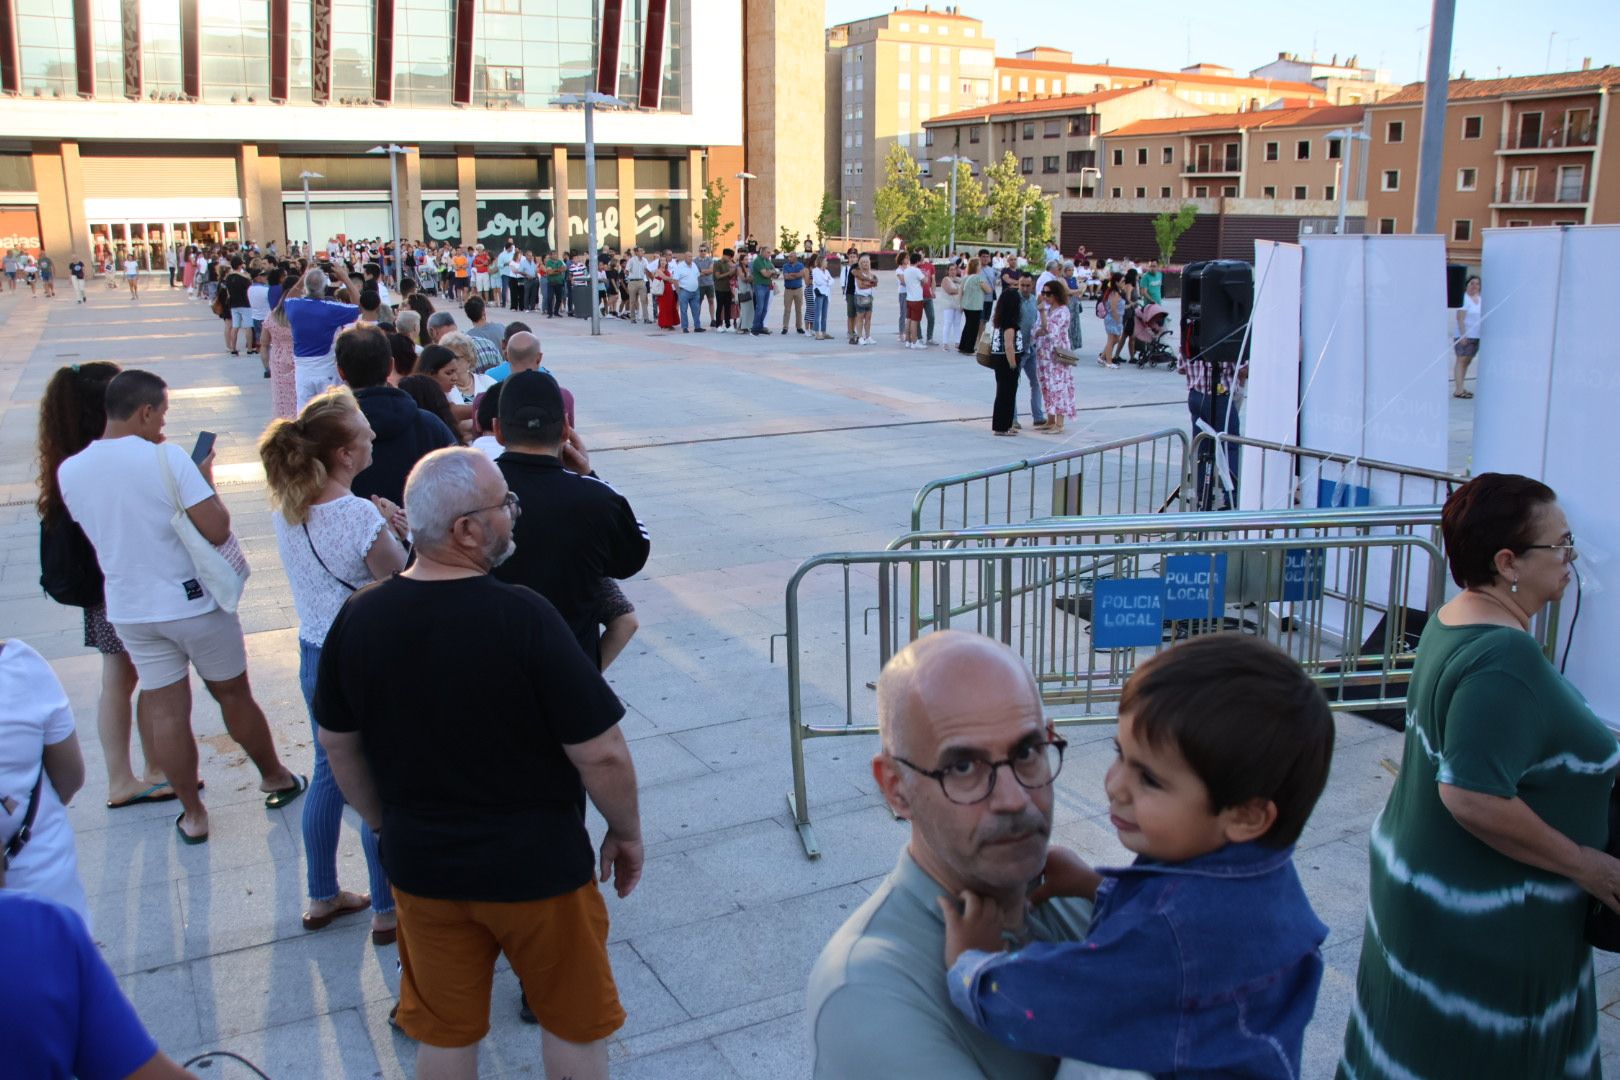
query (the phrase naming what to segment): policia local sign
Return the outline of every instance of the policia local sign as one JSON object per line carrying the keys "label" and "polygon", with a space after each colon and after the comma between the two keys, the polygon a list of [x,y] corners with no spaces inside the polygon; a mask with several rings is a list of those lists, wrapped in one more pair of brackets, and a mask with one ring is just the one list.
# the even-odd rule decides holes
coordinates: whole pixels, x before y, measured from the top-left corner
{"label": "policia local sign", "polygon": [[[1092,640],[1096,649],[1128,648],[1158,645],[1162,640],[1165,621],[1221,619],[1224,610],[1228,575],[1227,554],[1167,556],[1163,561],[1163,576],[1103,579],[1096,582],[1092,606]],[[1286,549],[1281,565],[1280,589],[1272,595],[1283,601],[1314,601],[1322,597],[1326,557],[1323,549]]]}

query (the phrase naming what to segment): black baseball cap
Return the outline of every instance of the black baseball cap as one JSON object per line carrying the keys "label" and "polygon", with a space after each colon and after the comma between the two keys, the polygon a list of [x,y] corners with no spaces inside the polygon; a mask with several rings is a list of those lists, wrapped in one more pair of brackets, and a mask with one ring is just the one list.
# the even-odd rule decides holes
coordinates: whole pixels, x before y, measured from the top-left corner
{"label": "black baseball cap", "polygon": [[565,421],[565,408],[560,386],[548,372],[526,371],[510,376],[504,381],[500,395],[498,416],[503,429],[510,431],[519,429],[539,430]]}

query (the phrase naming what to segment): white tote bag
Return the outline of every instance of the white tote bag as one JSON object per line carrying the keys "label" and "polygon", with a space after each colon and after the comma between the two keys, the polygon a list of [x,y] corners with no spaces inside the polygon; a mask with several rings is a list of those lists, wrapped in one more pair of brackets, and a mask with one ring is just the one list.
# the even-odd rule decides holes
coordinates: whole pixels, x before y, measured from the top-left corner
{"label": "white tote bag", "polygon": [[235,613],[250,569],[233,532],[221,545],[214,545],[200,533],[183,506],[177,483],[161,443],[156,448],[159,464],[176,511],[171,520],[171,525],[193,564],[198,579],[224,611]]}

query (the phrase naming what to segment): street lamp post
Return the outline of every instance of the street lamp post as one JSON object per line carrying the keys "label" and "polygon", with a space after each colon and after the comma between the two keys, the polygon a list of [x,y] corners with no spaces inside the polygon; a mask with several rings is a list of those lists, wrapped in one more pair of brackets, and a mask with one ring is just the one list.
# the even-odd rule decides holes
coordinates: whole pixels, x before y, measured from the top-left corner
{"label": "street lamp post", "polygon": [[1021,235],[1021,239],[1020,258],[1025,257],[1028,249],[1027,236],[1027,219],[1029,206],[1026,201],[1022,208]]}
{"label": "street lamp post", "polygon": [[299,176],[302,182],[306,223],[306,240],[305,259],[312,258],[313,239],[312,218],[310,200],[309,180],[324,178],[324,174],[310,171],[302,171]]}
{"label": "street lamp post", "polygon": [[844,200],[844,210],[845,238],[847,241],[850,237],[850,213],[852,208],[855,204],[855,200]]}
{"label": "street lamp post", "polygon": [[740,179],[740,215],[742,219],[742,246],[745,246],[750,234],[748,229],[747,208],[747,181],[758,179],[756,175],[745,171],[741,171],[735,174],[735,178]]}
{"label": "street lamp post", "polygon": [[971,166],[977,163],[973,159],[963,156],[952,155],[944,157],[938,160],[950,163],[951,168],[950,189],[950,234],[948,255],[954,256],[956,240],[957,200],[957,167],[958,163],[966,162]]}
{"label": "street lamp post", "polygon": [[1368,142],[1371,138],[1359,129],[1343,128],[1328,132],[1325,138],[1341,140],[1345,152],[1342,156],[1340,180],[1338,186],[1338,203],[1336,235],[1343,235],[1345,230],[1347,206],[1347,189],[1352,179],[1353,146],[1357,142]]}
{"label": "street lamp post", "polygon": [[[596,198],[596,163],[594,133],[594,109],[599,106],[610,108],[629,108],[627,103],[615,97],[592,91],[584,94],[563,94],[553,100],[553,104],[564,106],[582,105],[584,114],[586,165],[588,262],[589,276],[589,302],[591,336],[600,336],[600,312],[596,297],[596,275],[598,271],[598,248]],[[562,233],[565,248],[567,235],[567,216],[565,212]],[[621,249],[623,245],[622,231],[627,225],[621,222]]]}
{"label": "street lamp post", "polygon": [[394,271],[396,288],[403,279],[404,267],[400,227],[396,156],[407,153],[405,148],[393,143],[372,147],[367,154],[387,154],[389,159],[390,179],[390,202],[393,237]]}

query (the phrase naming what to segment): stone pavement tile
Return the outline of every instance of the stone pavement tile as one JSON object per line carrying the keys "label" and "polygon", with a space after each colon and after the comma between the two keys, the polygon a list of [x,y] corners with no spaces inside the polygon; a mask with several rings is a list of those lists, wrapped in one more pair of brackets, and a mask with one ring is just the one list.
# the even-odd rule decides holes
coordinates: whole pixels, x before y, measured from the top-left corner
{"label": "stone pavement tile", "polygon": [[101,829],[75,831],[81,878],[89,894],[118,891],[141,885],[162,882],[194,874],[206,875],[224,870],[274,861],[298,864],[302,844],[289,830],[282,812],[267,812],[262,805],[240,804],[210,810],[210,841],[198,846],[183,845],[175,834],[172,818],[180,812],[175,804],[162,804],[175,807],[166,816],[152,815],[143,820],[131,820]]}
{"label": "stone pavement tile", "polygon": [[1110,823],[1108,813],[1104,813],[1092,817],[1055,823],[1052,835],[1053,842],[1073,849],[1089,864],[1095,866],[1128,866],[1137,857],[1119,842],[1117,833]]}
{"label": "stone pavement tile", "polygon": [[[297,1078],[368,1078],[383,1075],[367,1023],[357,1008],[348,1007],[213,1040],[207,1039],[173,1057],[182,1062],[209,1050],[227,1050],[241,1055],[278,1080]],[[211,1065],[210,1073],[233,1077],[247,1074],[242,1066],[228,1059],[216,1058],[205,1064]],[[203,1063],[192,1068],[203,1069]]]}
{"label": "stone pavement tile", "polygon": [[848,885],[714,918],[704,922],[639,936],[632,940],[638,952],[686,1010],[696,1016],[735,1007],[756,998],[803,991],[811,965],[830,936],[867,896],[858,886]]}
{"label": "stone pavement tile", "polygon": [[368,1002],[393,998],[397,993],[396,950],[372,947],[364,920],[354,925],[333,926],[321,932],[236,951],[215,953],[190,963],[203,1039],[226,1038],[359,1006]]}
{"label": "stone pavement tile", "polygon": [[1296,850],[1294,863],[1312,907],[1318,916],[1329,928],[1328,942],[1333,943],[1346,938],[1359,938],[1364,929],[1366,917],[1366,896],[1369,874],[1369,852],[1364,838],[1346,838]]}
{"label": "stone pavement tile", "polygon": [[[789,761],[789,727],[784,695],[782,707],[767,715],[682,730],[671,736],[699,759],[715,769],[756,768],[783,770]],[[807,757],[824,754],[836,759],[868,762],[877,745],[876,736],[809,737],[804,744]],[[841,724],[844,716],[841,709],[828,708],[806,713],[806,719],[817,724]]]}
{"label": "stone pavement tile", "polygon": [[613,1067],[614,1080],[740,1080],[740,1074],[733,1069],[724,1054],[711,1041],[702,1041],[641,1057],[632,1058]]}
{"label": "stone pavement tile", "polygon": [[713,1042],[739,1076],[746,1080],[801,1080],[810,1076],[810,1048],[805,1016],[801,1013],[782,1017],[716,1037]]}
{"label": "stone pavement tile", "polygon": [[189,967],[184,964],[173,964],[166,966],[132,973],[119,978],[119,987],[134,1006],[157,1045],[171,1054],[185,1047],[194,1047],[201,1041],[202,1034],[199,1026]]}
{"label": "stone pavement tile", "polygon": [[[697,834],[771,816],[791,782],[784,776],[751,768],[712,773],[641,792],[641,813],[645,823],[663,830],[672,836],[688,833]],[[845,782],[829,777],[818,781],[817,792],[822,799],[834,799],[859,794],[860,790]]]}
{"label": "stone pavement tile", "polygon": [[[620,899],[611,887],[604,887],[602,892],[609,916],[609,942],[623,942],[677,927],[688,926],[739,910],[741,905],[730,898],[722,889],[724,879],[716,877],[712,867],[694,862],[688,850],[650,858],[645,862],[641,880],[629,897]],[[754,823],[750,828],[780,832],[780,826],[773,822]]]}
{"label": "stone pavement tile", "polygon": [[1301,1075],[1305,1077],[1332,1077],[1343,1045],[1343,1038],[1354,998],[1356,973],[1362,944],[1360,934],[1323,946],[1324,975],[1319,992],[1316,1009],[1305,1033]]}
{"label": "stone pavement tile", "polygon": [[615,1041],[610,1047],[610,1058],[615,1062],[645,1057],[749,1027],[781,1017],[801,1013],[804,1007],[804,992],[802,987],[785,993],[756,999],[734,1008],[699,1016],[685,1022]]}
{"label": "stone pavement tile", "polygon": [[[213,874],[181,877],[176,884],[185,923],[185,951],[189,959],[307,936],[299,920],[306,903],[304,864],[301,858],[223,870]],[[339,881],[352,891],[365,892],[368,888],[363,874],[351,873],[347,881]],[[340,919],[333,927],[347,929],[366,923],[365,913]]]}
{"label": "stone pavement tile", "polygon": [[102,892],[89,896],[91,929],[104,957],[115,974],[121,975],[179,963],[185,958],[184,924],[175,883],[163,880],[155,883]]}
{"label": "stone pavement tile", "polygon": [[849,884],[889,872],[909,837],[908,827],[894,819],[886,806],[872,806],[834,815],[815,817],[814,823],[823,854],[817,860],[806,859],[796,833],[775,823],[690,851],[684,858],[713,882],[717,896],[744,908],[756,907]]}
{"label": "stone pavement tile", "polygon": [[644,792],[660,785],[707,774],[713,771],[712,767],[701,760],[671,735],[653,735],[634,739],[631,748],[638,789]]}

